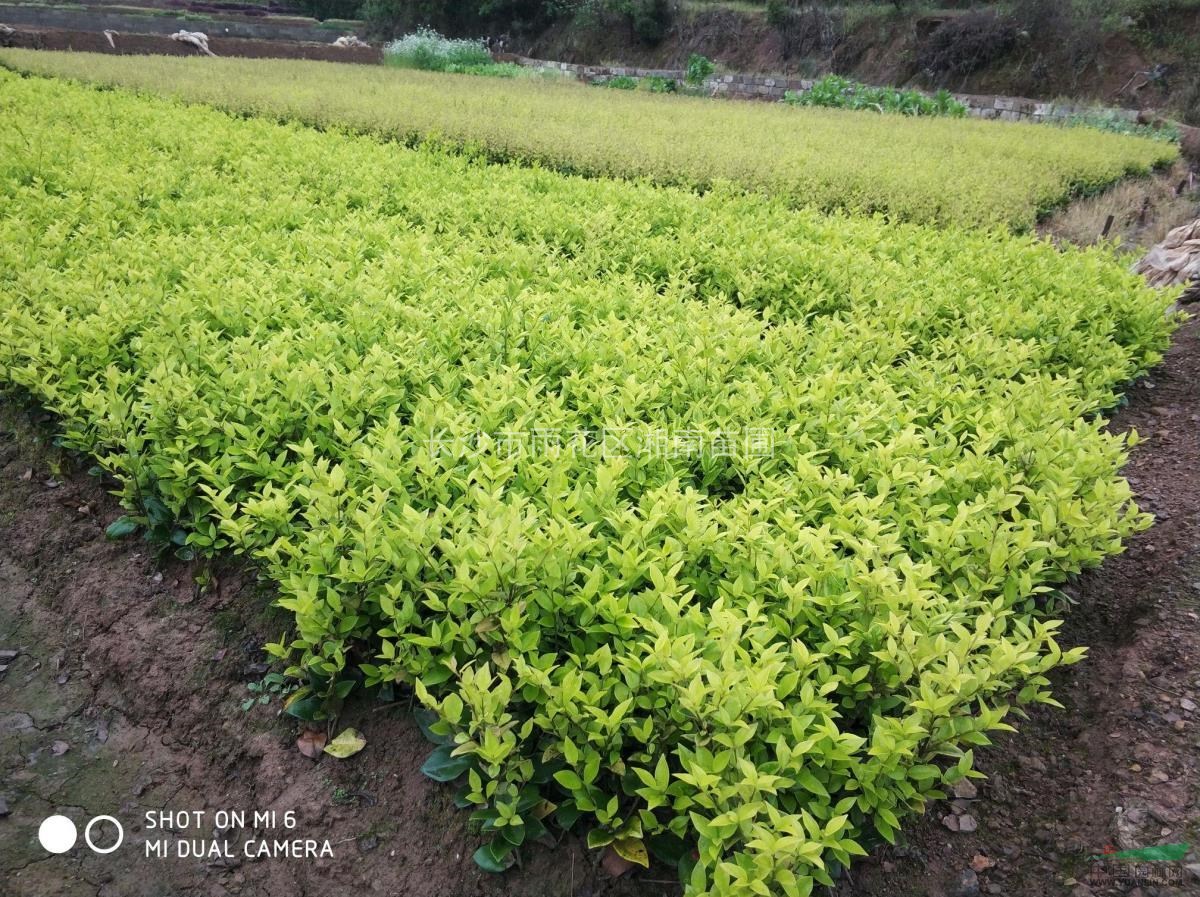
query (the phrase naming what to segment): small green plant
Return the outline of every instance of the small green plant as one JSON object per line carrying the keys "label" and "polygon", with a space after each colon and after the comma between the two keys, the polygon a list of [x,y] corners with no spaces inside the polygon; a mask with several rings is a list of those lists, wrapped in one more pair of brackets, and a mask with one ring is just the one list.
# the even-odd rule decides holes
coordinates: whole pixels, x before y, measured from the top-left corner
{"label": "small green plant", "polygon": [[870,110],[882,113],[895,113],[914,116],[964,117],[968,109],[944,89],[931,96],[918,91],[869,86],[831,73],[815,82],[810,90],[800,92],[788,91],[782,102],[795,106],[813,106],[859,110]]}
{"label": "small green plant", "polygon": [[333,789],[332,796],[332,801],[334,805],[341,806],[357,806],[359,802],[358,793],[352,789],[342,785],[338,785]]}
{"label": "small green plant", "polygon": [[447,38],[431,28],[420,28],[384,46],[384,60],[388,65],[431,71],[474,70],[494,64],[490,53],[481,40],[457,39]]}
{"label": "small green plant", "polygon": [[702,55],[693,53],[689,57],[686,69],[685,80],[688,85],[699,86],[715,71],[715,66],[708,58]]}
{"label": "small green plant", "polygon": [[1071,116],[1062,125],[1069,127],[1084,127],[1113,133],[1137,136],[1167,142],[1178,143],[1181,137],[1180,129],[1173,123],[1165,122],[1160,126],[1139,123],[1124,117],[1113,110],[1092,110]]}
{"label": "small green plant", "polygon": [[677,91],[677,83],[674,79],[657,76],[647,76],[641,80],[641,86],[646,90],[652,93],[672,93]]}
{"label": "small green plant", "polygon": [[513,63],[492,63],[482,64],[475,63],[465,64],[451,64],[441,71],[453,74],[465,74],[492,77],[510,78],[525,77],[530,70]]}
{"label": "small green plant", "polygon": [[134,534],[140,529],[144,529],[143,537],[155,550],[160,559],[172,552],[179,560],[190,561],[195,557],[195,550],[188,545],[188,534],[183,528],[177,525],[175,516],[165,504],[154,494],[137,489],[137,503],[141,505],[142,514],[122,515],[112,522],[105,530],[106,537],[115,540]]}
{"label": "small green plant", "polygon": [[593,82],[594,85],[611,89],[622,90],[635,90],[638,86],[638,80],[630,76],[615,76],[605,80]]}
{"label": "small green plant", "polygon": [[241,706],[242,711],[248,711],[255,706],[264,706],[268,704],[275,698],[285,698],[295,690],[296,684],[294,680],[287,679],[281,674],[272,672],[267,674],[260,681],[247,683],[247,690],[251,696],[242,701]]}

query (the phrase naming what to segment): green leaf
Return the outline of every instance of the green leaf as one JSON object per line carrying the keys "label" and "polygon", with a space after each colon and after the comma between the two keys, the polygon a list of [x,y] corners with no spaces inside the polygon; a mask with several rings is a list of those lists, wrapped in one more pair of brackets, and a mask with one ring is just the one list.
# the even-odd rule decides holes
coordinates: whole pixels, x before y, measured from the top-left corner
{"label": "green leaf", "polygon": [[473,855],[473,859],[478,866],[488,872],[497,873],[503,872],[512,866],[515,862],[515,854],[510,845],[497,837],[491,842],[478,848]]}
{"label": "green leaf", "polygon": [[347,728],[328,743],[324,748],[324,752],[339,759],[344,759],[359,753],[366,745],[366,739],[357,729]]}
{"label": "green leaf", "polygon": [[830,798],[827,790],[811,771],[807,770],[802,770],[796,777],[797,782],[807,790],[827,800]]}
{"label": "green leaf", "polygon": [[144,501],[144,507],[151,527],[159,527],[171,522],[172,516],[170,511],[167,507],[158,497],[152,495],[146,497]]}
{"label": "green leaf", "polygon": [[462,699],[456,693],[451,693],[442,701],[441,710],[445,718],[450,724],[457,725],[461,719],[464,708]]}
{"label": "green leaf", "polygon": [[572,793],[583,788],[583,783],[579,776],[574,772],[570,770],[561,770],[554,774],[553,778],[563,787]]}
{"label": "green leaf", "polygon": [[305,721],[312,721],[324,718],[323,700],[317,695],[309,695],[290,701],[285,707],[285,712],[298,719]]}
{"label": "green leaf", "polygon": [[612,847],[619,856],[628,861],[644,868],[649,868],[649,857],[646,847],[641,838],[619,838],[612,841]]}
{"label": "green leaf", "polygon": [[448,734],[442,735],[433,731],[431,727],[439,722],[439,716],[435,711],[425,708],[418,708],[413,715],[422,733],[427,740],[436,745],[444,745],[452,743],[452,736]]}
{"label": "green leaf", "polygon": [[451,745],[447,744],[438,747],[432,752],[421,767],[421,772],[428,777],[439,782],[450,782],[455,780],[465,773],[472,765],[472,758],[468,755],[452,756],[450,751],[454,750]]}
{"label": "green leaf", "polygon": [[557,825],[565,831],[572,829],[583,813],[576,807],[572,801],[566,801],[557,808],[554,812],[554,818]]}
{"label": "green leaf", "polygon": [[114,540],[126,537],[136,532],[140,526],[131,516],[123,515],[115,520],[106,528],[105,533],[106,537]]}
{"label": "green leaf", "polygon": [[644,839],[649,851],[658,859],[668,865],[677,865],[682,857],[690,851],[690,847],[685,840],[667,831],[664,831],[649,835]]}
{"label": "green leaf", "polygon": [[589,848],[594,849],[612,844],[614,840],[614,834],[604,829],[598,828],[593,828],[588,833],[586,841]]}

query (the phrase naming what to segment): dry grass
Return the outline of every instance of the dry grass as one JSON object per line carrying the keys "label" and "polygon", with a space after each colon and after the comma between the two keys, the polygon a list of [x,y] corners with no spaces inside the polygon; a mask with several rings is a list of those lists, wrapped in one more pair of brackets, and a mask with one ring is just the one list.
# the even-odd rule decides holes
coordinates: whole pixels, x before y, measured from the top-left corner
{"label": "dry grass", "polygon": [[[1190,172],[1185,162],[1177,162],[1174,166],[1153,176],[1126,180],[1093,197],[1076,201],[1052,215],[1039,226],[1039,231],[1056,242],[1087,246],[1100,242],[1109,215],[1114,219],[1107,236],[1120,251],[1135,251],[1147,249],[1160,241],[1173,228],[1200,216],[1200,178]],[[1177,193],[1180,184],[1187,181],[1183,193]]]}

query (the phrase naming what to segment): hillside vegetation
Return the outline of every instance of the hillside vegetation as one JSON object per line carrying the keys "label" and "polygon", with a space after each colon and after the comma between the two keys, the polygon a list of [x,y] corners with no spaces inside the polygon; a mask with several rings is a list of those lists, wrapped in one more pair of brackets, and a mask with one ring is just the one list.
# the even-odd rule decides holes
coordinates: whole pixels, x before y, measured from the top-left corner
{"label": "hillside vegetation", "polygon": [[1163,109],[1193,125],[1200,125],[1200,1],[1184,0],[957,0],[943,4],[903,0],[532,0],[367,0],[364,11],[377,34],[392,35],[428,23],[457,35],[504,37],[505,48],[544,58],[590,63],[610,62],[681,67],[692,52],[704,54],[734,70],[820,74],[832,71],[879,85],[905,85],[1045,98],[1080,97],[1108,104]]}

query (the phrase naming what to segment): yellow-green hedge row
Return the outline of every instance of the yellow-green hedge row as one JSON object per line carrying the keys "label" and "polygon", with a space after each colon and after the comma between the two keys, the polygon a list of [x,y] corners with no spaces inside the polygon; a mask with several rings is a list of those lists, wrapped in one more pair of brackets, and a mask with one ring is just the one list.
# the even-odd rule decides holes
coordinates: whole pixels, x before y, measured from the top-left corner
{"label": "yellow-green hedge row", "polygon": [[558,171],[635,178],[702,188],[722,181],[784,197],[793,204],[931,223],[1030,229],[1039,213],[1078,193],[1094,191],[1131,173],[1142,173],[1177,156],[1175,147],[1146,139],[1079,129],[952,119],[913,118],[590,89],[577,84],[475,77],[302,61],[151,57],[3,50],[0,62],[25,70],[136,88],[213,104],[224,109],[379,132],[412,142],[434,137],[483,150],[493,158],[535,161]]}
{"label": "yellow-green hedge row", "polygon": [[497,870],[549,824],[586,826],[590,844],[678,858],[691,895],[806,894],[971,767],[971,749],[1003,724],[1010,701],[1049,701],[1045,671],[1080,654],[1060,651],[1039,608],[1056,582],[1118,550],[1123,537],[1144,524],[1119,473],[1125,444],[1095,417],[1168,343],[1167,303],[1102,252],[1061,252],[1027,239],[793,212],[785,201],[588,180],[225,114],[210,109],[0,72],[0,377],[58,412],[66,444],[93,453],[118,480],[134,517],[164,544],[245,552],[264,564],[296,626],[271,647],[303,684],[291,709],[309,715],[331,712],[357,686],[411,687],[439,716],[429,774],[455,780],[487,837],[476,858]]}

